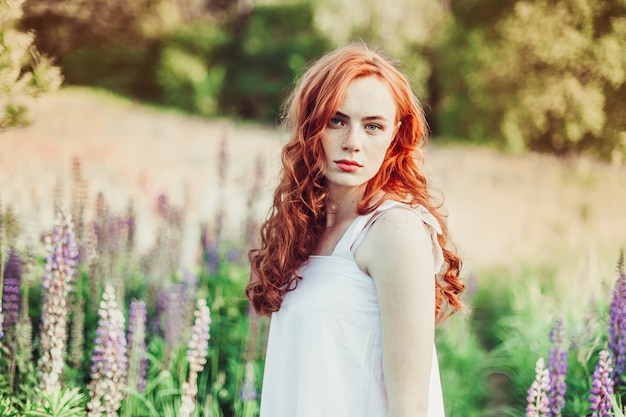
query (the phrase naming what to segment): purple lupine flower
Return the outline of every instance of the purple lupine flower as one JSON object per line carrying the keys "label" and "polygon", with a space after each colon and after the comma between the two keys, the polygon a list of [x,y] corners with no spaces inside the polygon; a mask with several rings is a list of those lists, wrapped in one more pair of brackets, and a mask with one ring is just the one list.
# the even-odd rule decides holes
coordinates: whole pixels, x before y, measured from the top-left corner
{"label": "purple lupine flower", "polygon": [[219,252],[217,246],[213,240],[207,240],[206,243],[203,243],[203,261],[208,273],[212,274],[216,273],[219,269],[220,261],[220,257]]}
{"label": "purple lupine flower", "polygon": [[[0,276],[3,276],[4,260],[4,243],[3,239],[4,235],[4,223],[2,205],[0,199]],[[4,317],[2,305],[2,299],[0,296],[0,340],[4,337],[3,329]]]}
{"label": "purple lupine flower", "polygon": [[176,344],[179,342],[183,327],[185,298],[185,287],[180,284],[176,284],[169,287],[167,291],[167,300],[165,318],[165,324],[163,330],[165,341],[170,344]]}
{"label": "purple lupine flower", "polygon": [[126,381],[127,367],[127,345],[124,328],[124,317],[122,312],[118,309],[113,286],[106,284],[98,312],[99,318],[92,358],[91,375],[91,380],[88,386],[89,390],[90,400],[87,405],[88,411],[87,417],[99,417],[104,414],[110,416],[116,416],[124,396],[123,389]]}
{"label": "purple lupine flower", "polygon": [[45,274],[42,279],[43,297],[40,331],[40,348],[41,352],[38,363],[38,370],[41,376],[40,380],[42,392],[50,393],[60,389],[60,380],[65,364],[64,357],[68,332],[69,311],[68,298],[74,282],[76,271],[77,248],[74,239],[71,217],[60,214],[54,227],[52,235],[46,238],[50,254],[46,257]]}
{"label": "purple lupine flower", "polygon": [[144,301],[139,301],[133,298],[130,305],[128,328],[128,361],[129,365],[128,380],[128,385],[140,392],[145,391],[148,365],[145,331],[147,316],[146,306]]}
{"label": "purple lupine flower", "polygon": [[169,296],[168,292],[161,288],[157,289],[155,288],[156,295],[154,296],[155,300],[155,312],[150,321],[149,326],[149,331],[153,334],[159,334],[163,337],[163,332],[164,322],[166,313],[167,304]]}
{"label": "purple lupine flower", "polygon": [[207,229],[205,228],[202,238],[202,247],[203,251],[202,253],[204,264],[208,273],[213,274],[219,271],[222,263],[221,255],[224,218],[224,210],[220,205],[215,214],[215,220],[213,230],[212,229],[213,236],[209,238]]}
{"label": "purple lupine flower", "polygon": [[182,331],[184,327],[185,309],[185,290],[184,286],[180,284],[176,284],[169,287],[166,291],[166,301],[164,317],[161,323],[165,344],[164,360],[163,363],[166,370],[169,366],[171,355],[180,342],[182,335]]}
{"label": "purple lupine flower", "polygon": [[157,198],[156,209],[159,216],[164,219],[168,219],[170,217],[172,209],[173,209],[168,200],[168,196],[164,194],[160,194]]}
{"label": "purple lupine flower", "polygon": [[186,268],[183,268],[182,274],[181,285],[184,289],[185,298],[185,302],[184,321],[189,322],[193,320],[193,314],[195,310],[196,306],[194,301],[196,297],[198,290],[199,281],[199,277],[197,273]]}
{"label": "purple lupine flower", "polygon": [[198,273],[197,273],[186,268],[184,268],[182,272],[182,283],[186,290],[186,294],[195,294],[198,288],[199,278]]}
{"label": "purple lupine flower", "polygon": [[254,365],[252,362],[248,361],[245,366],[244,373],[244,379],[240,394],[242,402],[251,401],[256,401],[258,397],[258,393],[256,387],[256,378],[254,369]]}
{"label": "purple lupine flower", "polygon": [[2,300],[2,312],[4,317],[4,321],[2,325],[3,334],[8,334],[15,330],[15,326],[18,322],[19,318],[20,304],[20,285],[23,268],[23,262],[14,248],[9,248],[8,255],[4,270],[4,274]]}
{"label": "purple lupine flower", "polygon": [[225,258],[228,262],[240,262],[242,258],[242,254],[241,251],[236,248],[230,248],[226,251]]}
{"label": "purple lupine flower", "polygon": [[592,387],[590,391],[591,417],[612,417],[612,397],[614,393],[614,385],[612,375],[613,371],[609,352],[606,350],[602,350],[599,355],[599,359],[592,377]]}
{"label": "purple lupine flower", "polygon": [[251,187],[248,193],[248,197],[246,207],[247,211],[246,218],[246,244],[248,248],[258,247],[259,243],[259,226],[256,211],[256,207],[261,197],[262,191],[262,184],[266,175],[266,172],[264,160],[260,153],[256,155],[255,164],[255,176]]}
{"label": "purple lupine flower", "polygon": [[74,224],[74,229],[76,237],[78,249],[78,262],[81,264],[85,264],[88,259],[88,252],[85,240],[85,229],[84,215],[88,193],[88,186],[81,173],[81,161],[77,158],[73,158],[72,163],[72,217]]}
{"label": "purple lupine flower", "polygon": [[550,377],[550,387],[547,393],[550,405],[549,417],[561,417],[561,411],[565,404],[565,395],[567,387],[566,383],[568,350],[563,347],[564,337],[563,321],[559,317],[554,324],[550,333],[550,338],[552,346],[549,352],[548,366],[547,367]]}
{"label": "purple lupine flower", "polygon": [[549,372],[544,365],[544,360],[541,356],[538,360],[535,367],[536,377],[528,391],[526,413],[526,417],[548,417],[550,410],[547,392],[550,388],[550,379]]}
{"label": "purple lupine flower", "polygon": [[133,252],[135,244],[136,228],[136,215],[133,202],[134,201],[130,200],[128,205],[125,222],[126,221],[127,234],[126,245],[126,250],[129,255]]}
{"label": "purple lupine flower", "polygon": [[226,182],[227,173],[228,165],[228,147],[229,135],[225,134],[220,143],[219,157],[217,167],[219,183],[221,190],[225,186]]}
{"label": "purple lupine flower", "polygon": [[623,254],[618,264],[618,270],[619,276],[616,282],[610,306],[608,346],[613,355],[615,362],[614,370],[612,375],[615,385],[618,386],[622,384],[622,377],[626,370],[626,276],[623,265]]}
{"label": "purple lupine flower", "polygon": [[198,391],[197,380],[198,375],[202,372],[207,361],[206,357],[208,353],[208,341],[210,337],[209,332],[211,320],[210,311],[205,299],[198,299],[197,304],[197,308],[194,313],[195,319],[190,340],[189,341],[186,356],[190,368],[188,380],[182,384],[182,392],[183,392],[179,416],[182,417],[190,417],[195,408],[195,397]]}

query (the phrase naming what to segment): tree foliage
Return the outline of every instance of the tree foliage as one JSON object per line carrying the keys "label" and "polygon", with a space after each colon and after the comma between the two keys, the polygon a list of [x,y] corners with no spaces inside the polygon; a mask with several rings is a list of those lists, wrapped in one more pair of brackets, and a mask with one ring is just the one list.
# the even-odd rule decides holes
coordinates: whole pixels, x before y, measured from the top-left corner
{"label": "tree foliage", "polygon": [[299,69],[332,47],[360,38],[398,58],[427,108],[428,118],[435,135],[462,138],[477,142],[490,142],[512,151],[536,150],[565,155],[587,152],[605,159],[626,160],[626,3],[622,0],[474,0],[458,1],[398,0],[393,8],[374,0],[281,0],[275,1],[227,0],[186,1],[180,0],[102,0],[95,4],[87,0],[27,0],[22,26],[35,28],[39,34],[37,48],[58,58],[69,83],[103,87],[120,93],[204,115],[220,114],[259,120],[274,119]]}
{"label": "tree foliage", "polygon": [[142,27],[141,29],[142,17],[149,14],[156,2],[149,0],[101,0],[97,1],[87,0],[27,0],[24,4],[24,15],[22,21],[22,26],[33,29],[38,33],[37,45],[40,50],[59,59],[68,51],[88,44],[103,43],[123,39],[127,45],[141,39]]}
{"label": "tree foliage", "polygon": [[290,4],[255,7],[241,24],[241,29],[234,33],[232,41],[223,52],[222,59],[225,64],[225,79],[219,98],[220,108],[227,113],[246,118],[272,120],[279,114],[281,105],[298,71],[311,60],[318,57],[330,47],[328,40],[314,25],[313,8],[307,3]]}
{"label": "tree foliage", "polygon": [[[499,2],[476,0],[453,9],[455,19],[440,46],[439,80],[443,96],[439,106],[439,127],[442,133],[479,139],[489,138],[515,151],[530,149],[565,154],[589,151],[603,158],[623,158],[626,154],[625,89],[626,77],[626,3],[618,0],[580,0],[572,2],[563,0],[536,0]],[[490,10],[486,15],[480,15],[480,10]],[[497,2],[496,8],[486,7]]]}
{"label": "tree foliage", "polygon": [[62,80],[60,69],[52,65],[49,59],[39,54],[33,44],[35,36],[33,32],[24,32],[17,29],[17,24],[22,16],[22,10],[23,0],[0,0],[0,129],[23,125],[28,123],[28,108],[32,99],[47,91],[58,88]]}

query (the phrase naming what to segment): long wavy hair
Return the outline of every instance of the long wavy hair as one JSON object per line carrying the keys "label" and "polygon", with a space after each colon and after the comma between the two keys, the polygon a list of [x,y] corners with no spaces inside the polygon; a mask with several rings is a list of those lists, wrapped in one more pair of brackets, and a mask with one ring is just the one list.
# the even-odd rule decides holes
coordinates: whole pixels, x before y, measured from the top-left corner
{"label": "long wavy hair", "polygon": [[[274,194],[273,205],[267,219],[261,227],[261,248],[250,250],[251,278],[245,293],[257,313],[265,316],[279,310],[285,293],[295,289],[300,278],[297,271],[314,251],[325,228],[327,189],[324,176],[325,158],[321,140],[325,127],[336,112],[350,83],[357,78],[375,76],[388,87],[397,106],[397,122],[399,126],[378,173],[367,183],[363,199],[358,206],[358,214],[373,212],[386,198],[424,206],[436,217],[443,231],[438,237],[445,258],[445,269],[436,276],[436,317],[439,321],[463,307],[459,297],[465,287],[460,279],[461,260],[449,245],[446,221],[430,194],[426,178],[420,169],[424,159],[423,149],[428,138],[428,130],[423,111],[406,77],[397,69],[392,61],[364,44],[359,43],[345,46],[330,52],[314,63],[301,77],[286,104],[283,122],[290,130],[292,136],[282,151],[282,175]],[[382,192],[384,199],[376,198]]]}

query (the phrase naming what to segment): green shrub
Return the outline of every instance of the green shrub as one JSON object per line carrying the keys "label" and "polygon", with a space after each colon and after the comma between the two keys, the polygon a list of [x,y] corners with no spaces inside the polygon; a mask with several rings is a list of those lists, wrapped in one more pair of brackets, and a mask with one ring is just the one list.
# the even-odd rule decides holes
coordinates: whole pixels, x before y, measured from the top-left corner
{"label": "green shrub", "polygon": [[154,68],[158,59],[158,47],[157,42],[147,43],[143,48],[119,44],[106,44],[86,46],[66,53],[61,62],[68,84],[77,85],[93,86],[109,90],[122,95],[133,96],[152,101],[160,100],[162,94],[154,76]]}
{"label": "green shrub", "polygon": [[587,152],[605,159],[626,160],[625,109],[626,61],[620,51],[626,47],[626,27],[623,23],[626,9],[619,1],[586,0],[574,3],[565,1],[503,2],[479,0],[473,2],[471,7],[460,4],[453,6],[454,21],[445,33],[437,50],[436,71],[437,83],[442,96],[436,108],[440,133],[447,136],[466,137],[476,141],[491,140],[504,148],[518,152],[528,149],[563,154]]}
{"label": "green shrub", "polygon": [[315,28],[311,5],[307,3],[267,5],[255,7],[241,32],[223,52],[222,59],[226,67],[226,75],[219,99],[219,106],[224,113],[244,118],[272,120],[280,113],[280,107],[298,71],[311,60],[323,54],[330,46],[329,41]]}
{"label": "green shrub", "polygon": [[119,93],[162,104],[205,116],[224,114],[249,119],[270,120],[275,118],[298,71],[309,61],[325,52],[330,46],[326,38],[315,29],[311,6],[307,2],[289,5],[257,5],[245,19],[218,23],[210,19],[182,26],[160,35],[158,39],[146,40],[141,44],[100,43],[95,45],[91,44],[66,53],[62,61],[68,83],[101,87]]}
{"label": "green shrub", "polygon": [[218,96],[222,88],[226,70],[224,64],[219,61],[219,55],[228,43],[228,34],[214,24],[205,23],[180,28],[167,36],[164,40],[156,70],[156,79],[162,94],[162,103],[166,105],[176,107],[192,113],[196,113],[209,116],[218,113]]}

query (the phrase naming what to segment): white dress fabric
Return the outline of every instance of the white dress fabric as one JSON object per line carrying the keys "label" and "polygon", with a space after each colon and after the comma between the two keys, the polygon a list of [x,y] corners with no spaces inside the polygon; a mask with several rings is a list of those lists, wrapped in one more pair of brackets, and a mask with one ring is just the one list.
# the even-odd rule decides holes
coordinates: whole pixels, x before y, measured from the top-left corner
{"label": "white dress fabric", "polygon": [[[330,256],[311,256],[299,271],[301,278],[296,289],[286,294],[279,311],[272,313],[262,389],[260,417],[387,417],[387,402],[382,369],[381,324],[376,287],[373,280],[358,267],[352,255],[375,219],[384,211],[397,206],[408,208],[420,216],[432,237],[436,274],[443,264],[443,254],[436,235],[442,231],[434,216],[421,206],[415,208],[393,201],[385,201],[375,212],[356,218],[343,236]],[[428,417],[445,417],[437,356],[434,350],[430,375]]]}

